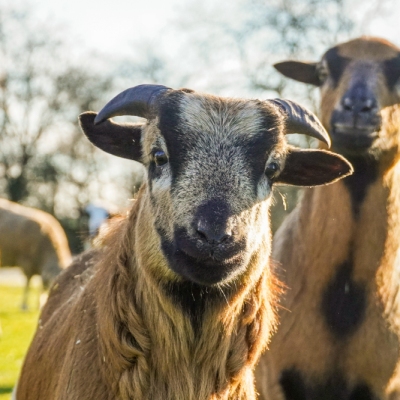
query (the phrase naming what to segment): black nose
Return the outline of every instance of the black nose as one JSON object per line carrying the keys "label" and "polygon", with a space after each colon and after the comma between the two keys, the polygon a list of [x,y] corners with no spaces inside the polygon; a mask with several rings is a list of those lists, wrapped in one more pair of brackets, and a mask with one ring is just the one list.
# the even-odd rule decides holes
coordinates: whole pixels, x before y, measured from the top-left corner
{"label": "black nose", "polygon": [[382,119],[379,108],[379,98],[375,92],[368,86],[368,82],[359,80],[349,87],[333,111],[330,122],[333,145],[337,150],[344,151],[363,151],[371,147],[378,136],[381,128]]}
{"label": "black nose", "polygon": [[355,116],[359,114],[375,113],[378,107],[376,97],[364,84],[359,84],[354,86],[349,90],[345,94],[341,100],[341,105],[344,110],[350,112]]}
{"label": "black nose", "polygon": [[203,218],[200,218],[197,223],[196,231],[199,237],[203,240],[208,242],[208,243],[217,245],[222,243],[228,240],[232,235],[230,231],[226,229],[226,226],[214,223]]}
{"label": "black nose", "polygon": [[223,243],[232,237],[232,231],[230,230],[228,221],[231,214],[229,206],[225,200],[219,199],[218,198],[207,201],[199,206],[193,221],[193,226],[198,238],[213,245],[218,245]]}

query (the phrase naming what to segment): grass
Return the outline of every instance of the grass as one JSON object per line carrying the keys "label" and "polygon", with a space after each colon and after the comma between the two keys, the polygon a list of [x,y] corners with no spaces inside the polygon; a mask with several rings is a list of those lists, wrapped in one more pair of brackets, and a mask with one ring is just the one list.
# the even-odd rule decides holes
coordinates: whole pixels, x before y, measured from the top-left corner
{"label": "grass", "polygon": [[0,324],[2,332],[0,334],[0,400],[10,400],[12,389],[16,381],[27,349],[34,333],[39,313],[38,309],[39,299],[39,289],[36,287],[31,289],[29,300],[29,311],[21,311],[20,307],[22,299],[23,287],[18,287],[0,285]]}

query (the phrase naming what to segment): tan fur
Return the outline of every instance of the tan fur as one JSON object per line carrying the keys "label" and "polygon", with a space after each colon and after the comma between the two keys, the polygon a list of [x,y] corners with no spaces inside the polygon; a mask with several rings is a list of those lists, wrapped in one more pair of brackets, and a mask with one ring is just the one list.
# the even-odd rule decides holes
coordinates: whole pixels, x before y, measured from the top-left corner
{"label": "tan fur", "polygon": [[[217,136],[228,144],[239,134],[233,127],[245,134],[261,127],[254,110],[247,106],[245,101],[228,100],[226,104],[213,97],[192,94],[192,103],[181,102],[180,114],[193,150],[187,153],[184,172],[171,193],[171,173],[167,164],[162,174],[143,186],[128,216],[111,224],[109,235],[101,239],[102,247],[78,260],[56,280],[42,314],[37,332],[25,360],[18,385],[17,400],[105,399],[222,400],[255,400],[253,369],[275,326],[275,299],[279,292],[269,263],[271,235],[269,225],[269,191],[260,199],[254,199],[254,189],[248,182],[250,175],[238,146],[234,164],[229,169],[215,145]],[[164,289],[165,284],[182,281],[181,276],[172,271],[161,249],[160,236],[154,227],[162,226],[167,238],[173,238],[174,223],[193,231],[191,218],[199,204],[218,193],[222,179],[235,182],[241,173],[243,191],[223,193],[234,213],[228,222],[239,228],[238,235],[247,240],[246,249],[239,254],[239,261],[246,260],[245,268],[215,286],[224,296],[222,301],[207,300],[199,328],[195,328],[189,317]],[[149,156],[153,146],[167,150],[158,126],[160,120],[156,118],[145,124],[142,141],[144,165],[150,164]],[[285,147],[279,143],[273,148],[278,152]],[[284,139],[279,129],[275,134]],[[197,144],[198,137],[206,142]],[[259,180],[267,179],[263,173]]]}
{"label": "tan fur", "polygon": [[339,53],[341,56],[364,61],[375,61],[380,62],[397,56],[399,48],[385,39],[365,36],[360,38],[354,39],[339,45]]}
{"label": "tan fur", "polygon": [[[283,280],[288,289],[281,304],[280,318],[281,324],[270,345],[270,351],[263,356],[256,371],[256,380],[261,400],[285,400],[279,382],[282,371],[294,368],[300,371],[306,383],[311,385],[337,373],[343,374],[351,388],[364,383],[373,390],[378,399],[397,399],[400,394],[400,300],[399,296],[400,268],[400,184],[399,139],[400,114],[398,105],[390,105],[399,100],[387,89],[382,72],[377,67],[380,61],[396,56],[399,50],[394,46],[382,47],[381,43],[389,44],[376,39],[360,38],[339,46],[339,54],[353,59],[345,71],[337,87],[333,88],[327,84],[321,86],[321,119],[327,128],[333,109],[345,91],[351,75],[360,60],[371,64],[369,83],[377,94],[383,120],[381,133],[375,148],[381,151],[378,179],[370,185],[362,204],[358,218],[352,212],[350,194],[344,183],[340,182],[330,186],[306,190],[299,204],[285,221],[274,238],[273,256],[282,266]],[[347,259],[351,247],[354,253],[354,268],[353,279],[366,285],[367,303],[366,315],[357,331],[345,340],[337,340],[329,330],[322,316],[321,299],[324,290],[335,274],[337,266]]]}
{"label": "tan fur", "polygon": [[[66,236],[61,226],[57,220],[49,214],[39,210],[22,206],[5,199],[0,199],[0,240],[1,266],[20,266],[27,278],[27,286],[28,288],[30,278],[36,274],[41,275],[45,289],[52,281],[71,261],[71,256]],[[26,295],[23,303],[26,308]]]}
{"label": "tan fur", "polygon": [[[260,256],[253,260],[254,270],[242,284],[238,283],[238,292],[218,309],[211,308],[205,317],[200,337],[196,337],[190,322],[159,289],[158,277],[146,265],[159,262],[160,252],[153,249],[151,243],[158,244],[148,220],[153,218],[148,212],[146,188],[142,188],[141,193],[128,218],[122,221],[108,240],[100,263],[85,264],[88,260],[78,260],[56,282],[45,307],[38,331],[25,361],[18,389],[18,399],[76,399],[81,398],[112,399],[254,399],[252,367],[265,343],[274,322],[274,314],[271,301],[275,295],[272,277]],[[65,297],[57,300],[57,307],[52,306],[62,280]],[[35,374],[28,372],[38,358],[45,360]],[[45,387],[35,378],[36,374],[48,376]],[[73,373],[66,376],[61,372],[73,364]],[[85,278],[72,272],[66,277],[71,268],[75,268],[75,272],[84,271]],[[138,257],[130,257],[132,249]],[[59,364],[60,357],[65,360]],[[87,370],[91,377],[88,381]]]}

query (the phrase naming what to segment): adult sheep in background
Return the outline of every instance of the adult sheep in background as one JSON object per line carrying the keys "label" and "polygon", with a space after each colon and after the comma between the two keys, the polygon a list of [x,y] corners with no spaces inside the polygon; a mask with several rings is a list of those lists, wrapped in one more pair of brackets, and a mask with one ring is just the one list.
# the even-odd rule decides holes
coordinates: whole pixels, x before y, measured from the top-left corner
{"label": "adult sheep in background", "polygon": [[364,37],[332,47],[318,63],[283,62],[274,66],[284,75],[299,81],[319,86],[321,93],[320,117],[325,128],[330,132],[333,148],[351,161],[354,167],[354,174],[335,184],[306,191],[300,203],[285,221],[274,239],[273,256],[282,266],[284,283],[289,288],[282,300],[281,325],[271,343],[271,348],[261,359],[257,372],[257,384],[263,399],[310,400],[322,399],[367,400],[400,399],[400,290],[400,110],[399,106],[400,50],[392,44],[381,39]]}
{"label": "adult sheep in background", "polygon": [[35,275],[40,275],[42,279],[44,289],[47,290],[54,279],[71,261],[71,255],[66,236],[64,230],[56,219],[49,214],[40,210],[23,206],[5,199],[0,199],[0,266],[4,267],[9,266],[19,266],[22,270],[27,279],[22,304],[23,309],[27,308],[30,279]]}
{"label": "adult sheep in background", "polygon": [[[17,400],[93,399],[234,400],[254,399],[253,367],[275,327],[275,301],[278,294],[273,271],[269,266],[270,242],[269,210],[272,185],[279,182],[306,186],[331,182],[351,173],[351,166],[344,158],[323,150],[300,150],[287,145],[285,134],[301,131],[327,142],[327,134],[314,116],[296,104],[280,100],[263,101],[222,98],[185,89],[175,90],[157,85],[141,85],[125,91],[109,102],[99,114],[85,112],[80,118],[82,129],[92,143],[111,154],[143,162],[147,171],[147,177],[128,215],[111,223],[109,237],[105,238],[103,247],[75,263],[57,279],[41,317],[40,325],[24,363],[17,390]],[[117,124],[107,120],[116,115],[134,115],[146,118],[147,122],[139,124]]]}

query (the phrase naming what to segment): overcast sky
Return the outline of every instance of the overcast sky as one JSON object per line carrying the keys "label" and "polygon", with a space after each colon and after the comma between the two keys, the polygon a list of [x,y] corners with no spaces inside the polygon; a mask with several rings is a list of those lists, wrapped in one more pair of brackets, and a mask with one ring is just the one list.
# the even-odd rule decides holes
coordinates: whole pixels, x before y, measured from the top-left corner
{"label": "overcast sky", "polygon": [[125,55],[129,50],[131,42],[139,40],[141,36],[147,39],[154,40],[173,18],[178,8],[184,4],[184,0],[81,0],[32,0],[31,2],[40,17],[59,21],[78,41],[77,45],[116,55]]}
{"label": "overcast sky", "polygon": [[[177,15],[184,19],[184,9],[193,0],[70,0],[17,0],[22,4],[30,2],[40,17],[45,17],[59,22],[65,26],[67,32],[70,32],[77,41],[77,45],[82,48],[87,47],[110,54],[123,55],[129,51],[131,43],[142,38],[152,40],[156,42],[158,37],[168,32],[168,25],[173,24]],[[373,9],[367,12],[366,26],[363,33],[384,37],[400,45],[399,29],[400,13],[400,0],[381,0],[382,9]],[[372,1],[365,0],[359,2],[359,6],[349,10],[355,19],[361,15],[365,18],[365,13]],[[233,3],[226,0],[212,0],[216,3],[220,2],[223,7],[230,8]],[[369,23],[368,18],[370,16],[373,22]],[[169,45],[173,46],[173,37]],[[202,0],[203,3],[210,0]]]}

